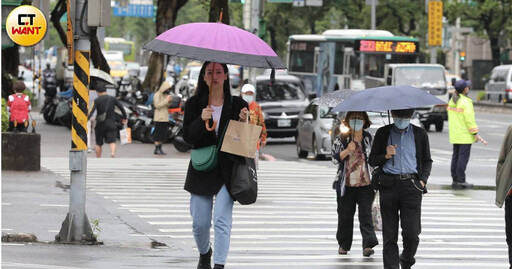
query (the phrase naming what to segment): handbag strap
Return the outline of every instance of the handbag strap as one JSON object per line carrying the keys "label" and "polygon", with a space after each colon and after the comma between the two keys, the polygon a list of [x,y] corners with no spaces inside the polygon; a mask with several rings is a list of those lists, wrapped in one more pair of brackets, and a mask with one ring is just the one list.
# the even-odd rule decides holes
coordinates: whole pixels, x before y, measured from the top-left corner
{"label": "handbag strap", "polygon": [[[221,133],[221,137],[218,143],[217,144],[217,152],[221,151],[220,150],[220,144],[222,141],[224,137],[224,135],[226,131],[229,124],[229,121],[228,121],[225,127],[223,132]],[[231,100],[230,109],[232,108],[233,96],[231,96]],[[231,120],[230,118],[229,120]]]}

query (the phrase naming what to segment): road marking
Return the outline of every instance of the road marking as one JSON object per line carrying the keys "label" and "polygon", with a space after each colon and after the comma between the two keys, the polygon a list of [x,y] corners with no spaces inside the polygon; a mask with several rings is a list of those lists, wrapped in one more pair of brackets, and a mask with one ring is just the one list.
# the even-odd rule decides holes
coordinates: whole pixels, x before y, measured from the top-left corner
{"label": "road marking", "polygon": [[40,204],[40,206],[45,207],[69,207],[69,205],[61,204]]}
{"label": "road marking", "polygon": [[88,268],[86,267],[82,267],[62,266],[52,265],[36,264],[20,263],[6,262],[2,262],[2,268],[7,267],[7,268],[11,267],[18,268],[32,268],[51,269],[79,269]]}

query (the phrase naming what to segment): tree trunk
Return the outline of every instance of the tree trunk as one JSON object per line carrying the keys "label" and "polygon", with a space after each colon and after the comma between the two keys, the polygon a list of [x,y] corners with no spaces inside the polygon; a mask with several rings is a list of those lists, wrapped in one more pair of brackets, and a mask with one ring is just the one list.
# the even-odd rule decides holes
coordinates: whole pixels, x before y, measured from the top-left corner
{"label": "tree trunk", "polygon": [[[222,23],[230,25],[229,12],[229,8],[228,1],[226,0],[212,0],[210,1],[209,22],[213,22],[222,21]],[[222,9],[223,15],[222,13],[222,18],[220,18],[220,13]]]}
{"label": "tree trunk", "polygon": [[491,47],[491,52],[493,64],[493,66],[497,66],[501,64],[500,61],[500,49],[498,41],[498,38],[496,38],[489,36],[490,43]]}
{"label": "tree trunk", "polygon": [[[175,23],[179,9],[185,5],[188,0],[158,0],[157,6],[156,25],[156,36],[175,26]],[[152,92],[156,91],[163,80],[164,65],[163,60],[164,59],[163,54],[152,52],[148,64],[148,70],[145,78],[142,84],[142,88]]]}

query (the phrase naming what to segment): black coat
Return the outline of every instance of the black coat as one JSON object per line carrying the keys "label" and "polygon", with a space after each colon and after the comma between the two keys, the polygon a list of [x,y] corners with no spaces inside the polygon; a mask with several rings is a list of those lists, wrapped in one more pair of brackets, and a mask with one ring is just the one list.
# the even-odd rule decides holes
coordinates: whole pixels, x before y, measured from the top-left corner
{"label": "black coat", "polygon": [[[205,124],[201,117],[202,110],[208,106],[208,95],[197,95],[193,96],[186,102],[183,126],[184,133],[183,137],[186,142],[190,144],[195,148],[199,148],[211,145],[217,145],[222,146],[222,142],[219,141],[225,131],[230,119],[235,120],[239,120],[239,116],[240,110],[244,107],[248,108],[247,104],[242,98],[235,96],[226,96],[226,93],[219,124],[219,134],[217,138],[215,131],[211,132],[206,130]],[[189,164],[184,189],[191,193],[199,195],[216,195],[224,183],[230,190],[230,181],[233,162],[237,157],[231,154],[219,151],[217,166],[213,170],[206,172],[199,171],[193,168],[191,161]]]}
{"label": "black coat", "polygon": [[[416,154],[418,177],[421,180],[426,184],[431,171],[432,165],[428,135],[425,130],[412,124],[415,140]],[[386,161],[391,161],[391,159],[385,159],[387,143],[390,133],[390,127],[394,125],[387,125],[378,129],[374,137],[374,141],[368,162],[373,167],[382,167]]]}

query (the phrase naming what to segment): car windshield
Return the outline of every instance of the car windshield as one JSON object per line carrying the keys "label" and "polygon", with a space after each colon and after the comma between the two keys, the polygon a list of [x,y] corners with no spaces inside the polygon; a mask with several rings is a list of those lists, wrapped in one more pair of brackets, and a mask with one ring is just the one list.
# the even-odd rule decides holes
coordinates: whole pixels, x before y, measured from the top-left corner
{"label": "car windshield", "polygon": [[189,79],[191,79],[197,81],[199,77],[200,72],[200,68],[191,68],[190,73]]}
{"label": "car windshield", "polygon": [[395,85],[409,85],[414,86],[420,88],[446,88],[446,82],[444,76],[444,72],[442,68],[434,67],[401,67],[396,69],[395,78]]}
{"label": "car windshield", "polygon": [[319,112],[320,118],[334,118],[335,116],[335,114],[330,112],[332,108],[325,106],[320,106],[319,108]]}
{"label": "car windshield", "polygon": [[300,86],[299,82],[289,81],[280,81],[276,80],[273,84],[269,81],[261,81],[257,83],[256,98],[257,102],[266,101],[277,101],[300,100],[305,100],[305,95]]}

